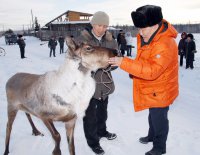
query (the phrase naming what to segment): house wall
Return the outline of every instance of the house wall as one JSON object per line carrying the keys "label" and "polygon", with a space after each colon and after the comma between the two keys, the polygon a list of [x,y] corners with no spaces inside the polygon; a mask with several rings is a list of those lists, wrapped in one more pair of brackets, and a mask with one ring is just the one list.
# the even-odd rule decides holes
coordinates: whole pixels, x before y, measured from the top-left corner
{"label": "house wall", "polygon": [[69,12],[68,15],[69,21],[79,21],[80,19],[80,14],[76,12]]}
{"label": "house wall", "polygon": [[42,30],[37,33],[37,37],[44,41],[44,40],[48,40],[52,37],[50,36],[54,36],[58,38],[61,35],[65,36],[69,36],[73,35],[75,37],[79,36],[81,31],[87,27],[88,25],[88,23],[78,23],[76,24],[59,24],[51,25],[49,29],[50,30]]}

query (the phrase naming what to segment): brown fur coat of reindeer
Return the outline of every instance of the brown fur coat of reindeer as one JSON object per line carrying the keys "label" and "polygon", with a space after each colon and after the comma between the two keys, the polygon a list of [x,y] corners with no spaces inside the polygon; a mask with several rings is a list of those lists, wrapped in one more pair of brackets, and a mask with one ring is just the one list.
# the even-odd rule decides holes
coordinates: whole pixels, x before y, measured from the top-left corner
{"label": "brown fur coat of reindeer", "polygon": [[74,138],[74,132],[75,124],[77,117],[83,116],[85,111],[88,106],[90,100],[94,93],[95,89],[95,82],[91,75],[91,71],[95,71],[100,68],[104,68],[108,67],[108,62],[107,62],[109,58],[117,55],[117,52],[115,50],[104,48],[91,46],[86,44],[77,45],[71,38],[67,38],[66,42],[68,46],[68,50],[66,58],[64,64],[56,71],[51,71],[46,73],[42,75],[31,74],[27,73],[18,73],[9,79],[6,85],[6,89],[8,105],[8,119],[6,132],[5,149],[4,155],[9,155],[9,148],[10,136],[14,120],[19,109],[20,110],[25,111],[33,130],[33,134],[37,135],[41,134],[37,129],[33,123],[30,114],[31,114],[41,119],[49,130],[55,142],[55,146],[52,155],[61,155],[60,144],[61,139],[60,135],[54,126],[53,121],[61,121],[65,123],[69,151],[71,155],[75,155]]}

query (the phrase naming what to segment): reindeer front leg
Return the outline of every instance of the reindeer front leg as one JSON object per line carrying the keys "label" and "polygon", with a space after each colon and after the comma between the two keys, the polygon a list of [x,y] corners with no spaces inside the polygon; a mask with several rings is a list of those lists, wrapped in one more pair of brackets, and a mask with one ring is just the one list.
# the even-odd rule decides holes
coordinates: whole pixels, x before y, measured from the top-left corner
{"label": "reindeer front leg", "polygon": [[77,118],[77,117],[75,114],[74,117],[72,119],[65,122],[66,133],[68,142],[68,146],[70,154],[71,155],[75,155],[75,151],[74,140],[74,130]]}
{"label": "reindeer front leg", "polygon": [[52,121],[50,120],[43,120],[44,123],[49,130],[51,134],[53,139],[54,139],[55,143],[55,147],[53,151],[52,155],[61,155],[60,145],[61,137],[59,133],[56,129]]}

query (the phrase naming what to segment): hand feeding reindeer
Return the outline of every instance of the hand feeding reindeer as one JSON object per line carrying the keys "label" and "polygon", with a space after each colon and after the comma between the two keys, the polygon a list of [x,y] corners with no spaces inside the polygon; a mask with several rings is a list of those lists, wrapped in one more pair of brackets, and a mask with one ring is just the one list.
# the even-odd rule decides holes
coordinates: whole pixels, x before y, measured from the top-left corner
{"label": "hand feeding reindeer", "polygon": [[6,85],[6,89],[8,105],[8,119],[6,132],[5,149],[4,155],[9,155],[9,148],[10,136],[14,120],[19,109],[25,112],[32,127],[34,136],[42,134],[38,131],[33,122],[30,115],[31,114],[41,119],[49,130],[55,142],[55,146],[52,155],[61,155],[60,144],[61,139],[60,135],[54,126],[53,121],[61,121],[65,123],[66,133],[68,142],[68,146],[70,155],[75,155],[74,138],[74,132],[75,124],[77,117],[83,116],[85,111],[88,106],[90,100],[94,93],[95,89],[95,82],[91,75],[91,71],[95,71],[100,68],[104,68],[108,67],[108,60],[109,58],[117,55],[116,50],[109,49],[100,47],[96,47],[85,44],[78,45],[70,38],[66,38],[66,42],[68,46],[68,50],[65,62],[57,71],[51,71],[46,73],[42,75],[31,74],[27,73],[18,73],[9,79]]}

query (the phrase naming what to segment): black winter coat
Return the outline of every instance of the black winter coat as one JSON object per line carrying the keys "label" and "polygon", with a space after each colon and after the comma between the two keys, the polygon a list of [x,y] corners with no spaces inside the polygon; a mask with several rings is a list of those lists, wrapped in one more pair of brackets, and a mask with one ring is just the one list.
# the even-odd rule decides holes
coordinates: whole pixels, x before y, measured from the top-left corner
{"label": "black winter coat", "polygon": [[20,37],[17,41],[17,45],[18,44],[20,48],[25,48],[26,45],[24,39],[22,37],[20,40]]}
{"label": "black winter coat", "polygon": [[179,42],[178,47],[179,53],[177,54],[182,55],[186,55],[185,47],[186,43],[186,38],[182,38]]}
{"label": "black winter coat", "polygon": [[120,42],[121,42],[120,46],[120,50],[127,50],[127,43],[124,35],[121,35],[120,38]]}
{"label": "black winter coat", "polygon": [[64,45],[64,38],[63,37],[59,37],[59,40],[58,41],[61,47],[65,46]]}
{"label": "black winter coat", "polygon": [[53,39],[50,39],[48,43],[48,47],[51,48],[56,48],[57,44],[57,41]]}
{"label": "black winter coat", "polygon": [[196,45],[194,41],[192,40],[190,41],[186,41],[185,47],[186,55],[186,59],[189,59],[194,60],[194,54],[196,51]]}

